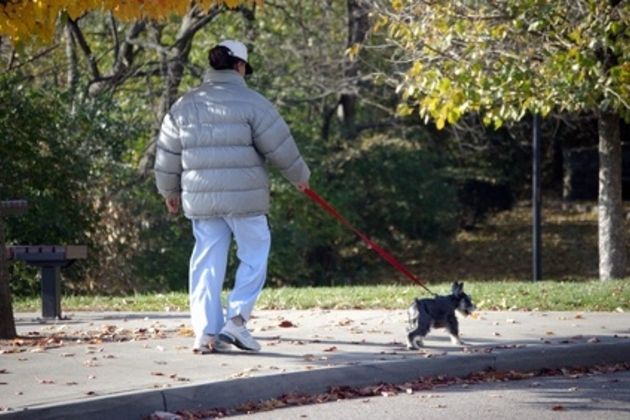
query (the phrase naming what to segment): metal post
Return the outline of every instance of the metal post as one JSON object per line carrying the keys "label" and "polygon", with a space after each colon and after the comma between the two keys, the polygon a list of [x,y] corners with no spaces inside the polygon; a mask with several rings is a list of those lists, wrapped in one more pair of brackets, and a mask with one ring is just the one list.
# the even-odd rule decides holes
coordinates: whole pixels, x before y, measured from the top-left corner
{"label": "metal post", "polygon": [[41,287],[42,309],[42,318],[52,318],[61,319],[60,292],[60,269],[59,265],[45,265],[41,267]]}
{"label": "metal post", "polygon": [[539,114],[535,114],[533,120],[533,133],[532,150],[533,156],[532,179],[532,217],[533,221],[532,242],[532,259],[533,281],[538,281],[542,279],[541,258],[542,243],[541,242],[541,158],[541,118]]}
{"label": "metal post", "polygon": [[42,279],[41,283],[42,313],[42,318],[61,318],[60,297],[60,269],[58,265],[45,266],[41,266],[41,273]]}

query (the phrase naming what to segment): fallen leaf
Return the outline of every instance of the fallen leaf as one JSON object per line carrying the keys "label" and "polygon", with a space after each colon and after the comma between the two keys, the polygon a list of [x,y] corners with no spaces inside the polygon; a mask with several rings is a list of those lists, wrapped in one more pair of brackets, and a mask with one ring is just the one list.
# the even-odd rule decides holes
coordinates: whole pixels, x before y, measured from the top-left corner
{"label": "fallen leaf", "polygon": [[87,360],[86,359],[83,363],[84,366],[89,367],[96,367],[100,365],[95,361],[99,360],[95,357],[92,358]]}
{"label": "fallen leaf", "polygon": [[560,405],[554,405],[553,407],[552,405],[552,410],[555,411],[561,411],[565,410],[564,406]]}
{"label": "fallen leaf", "polygon": [[278,324],[278,327],[285,328],[291,328],[296,326],[291,322],[292,321],[287,320],[284,320]]}
{"label": "fallen leaf", "polygon": [[337,351],[337,347],[335,346],[333,346],[329,348],[322,350],[325,352],[333,352]]}
{"label": "fallen leaf", "polygon": [[192,329],[192,328],[187,327],[183,327],[178,330],[178,335],[186,337],[192,337],[194,336],[194,332]]}
{"label": "fallen leaf", "polygon": [[181,420],[182,418],[181,416],[170,412],[161,411],[157,411],[153,413],[152,413],[150,417],[150,419],[157,420]]}

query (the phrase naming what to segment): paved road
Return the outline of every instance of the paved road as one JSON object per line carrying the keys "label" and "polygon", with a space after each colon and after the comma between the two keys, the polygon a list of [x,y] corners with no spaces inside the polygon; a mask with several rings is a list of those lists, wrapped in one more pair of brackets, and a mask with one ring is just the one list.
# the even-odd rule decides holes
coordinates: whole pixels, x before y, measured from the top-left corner
{"label": "paved road", "polygon": [[456,385],[444,388],[385,397],[360,398],[329,403],[286,408],[266,412],[230,417],[256,420],[303,419],[326,419],[363,420],[367,417],[377,419],[413,420],[421,418],[426,420],[465,419],[534,419],[538,420],[557,419],[585,420],[602,419],[610,420],[630,418],[630,371],[611,374],[601,374],[576,378],[568,376],[541,377],[525,380],[473,385]]}
{"label": "paved road", "polygon": [[426,348],[409,351],[404,346],[406,311],[364,310],[348,311],[326,310],[288,311],[257,311],[249,326],[264,348],[259,354],[248,354],[235,349],[227,353],[196,356],[191,353],[192,337],[187,313],[100,313],[80,312],[68,314],[70,319],[41,323],[36,314],[16,314],[17,329],[24,339],[0,343],[0,418],[40,419],[138,419],[157,411],[238,406],[251,400],[268,399],[290,392],[313,393],[324,392],[329,386],[367,386],[383,382],[398,383],[431,376],[462,376],[489,369],[504,371],[630,362],[630,322],[628,313],[531,312],[504,312],[482,311],[461,321],[462,338],[467,344],[463,347],[452,345],[444,331],[433,331],[425,341]]}

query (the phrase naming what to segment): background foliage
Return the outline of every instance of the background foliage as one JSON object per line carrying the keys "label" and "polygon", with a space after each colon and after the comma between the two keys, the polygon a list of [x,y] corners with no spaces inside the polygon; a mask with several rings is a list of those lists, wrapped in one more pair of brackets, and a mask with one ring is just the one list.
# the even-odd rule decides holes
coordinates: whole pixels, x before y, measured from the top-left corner
{"label": "background foliage", "polygon": [[[474,230],[489,213],[510,208],[517,199],[529,194],[529,120],[508,124],[499,129],[482,127],[480,115],[468,114],[441,131],[413,116],[400,115],[398,84],[392,76],[409,77],[410,64],[383,44],[384,34],[369,31],[385,2],[268,0],[262,9],[251,2],[222,2],[240,6],[230,10],[218,2],[200,2],[176,16],[153,15],[148,12],[109,13],[94,2],[80,2],[81,14],[66,9],[48,32],[34,34],[52,41],[44,46],[0,38],[0,56],[4,65],[0,78],[0,198],[26,198],[31,208],[25,216],[8,220],[8,238],[10,243],[84,243],[90,246],[89,259],[64,272],[64,286],[77,293],[98,292],[112,293],[177,290],[186,289],[188,260],[193,241],[188,220],[168,216],[153,184],[151,166],[153,139],[165,110],[179,95],[201,82],[209,48],[222,38],[240,38],[248,43],[255,72],[247,83],[271,99],[285,117],[313,173],[312,186],[361,229],[398,255],[421,255],[427,250],[448,250],[451,240],[463,231]],[[374,282],[373,266],[382,264],[356,238],[272,171],[272,207],[270,217],[273,241],[269,275],[271,285],[323,285]],[[551,114],[543,128],[548,144],[545,150],[545,186],[557,192],[561,183],[562,145],[593,145],[594,137],[583,135],[592,124],[592,114]],[[12,266],[12,288],[18,294],[36,294],[38,284],[33,272],[18,264]],[[0,20],[0,33],[9,35],[6,21]],[[167,2],[177,9],[187,2]]]}

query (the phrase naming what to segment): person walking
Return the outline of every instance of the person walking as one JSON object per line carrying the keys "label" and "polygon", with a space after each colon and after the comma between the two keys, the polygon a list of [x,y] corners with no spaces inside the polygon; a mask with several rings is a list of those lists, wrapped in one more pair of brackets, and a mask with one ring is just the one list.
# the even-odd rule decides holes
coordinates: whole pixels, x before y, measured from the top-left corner
{"label": "person walking", "polygon": [[[192,326],[195,336],[193,351],[197,353],[227,350],[232,344],[243,350],[260,352],[260,345],[251,335],[246,325],[265,282],[271,240],[267,217],[270,203],[269,183],[266,162],[276,167],[287,180],[302,191],[309,187],[310,170],[301,155],[287,125],[270,101],[247,86],[244,77],[253,71],[248,61],[248,51],[244,44],[235,40],[224,40],[209,51],[210,68],[201,85],[187,93],[175,102],[163,120],[158,138],[154,169],[157,189],[164,198],[169,212],[176,215],[182,207],[185,216],[191,220],[195,241],[189,266],[189,300]],[[233,290],[228,297],[225,312],[221,298],[232,236],[236,242],[238,263]]]}

